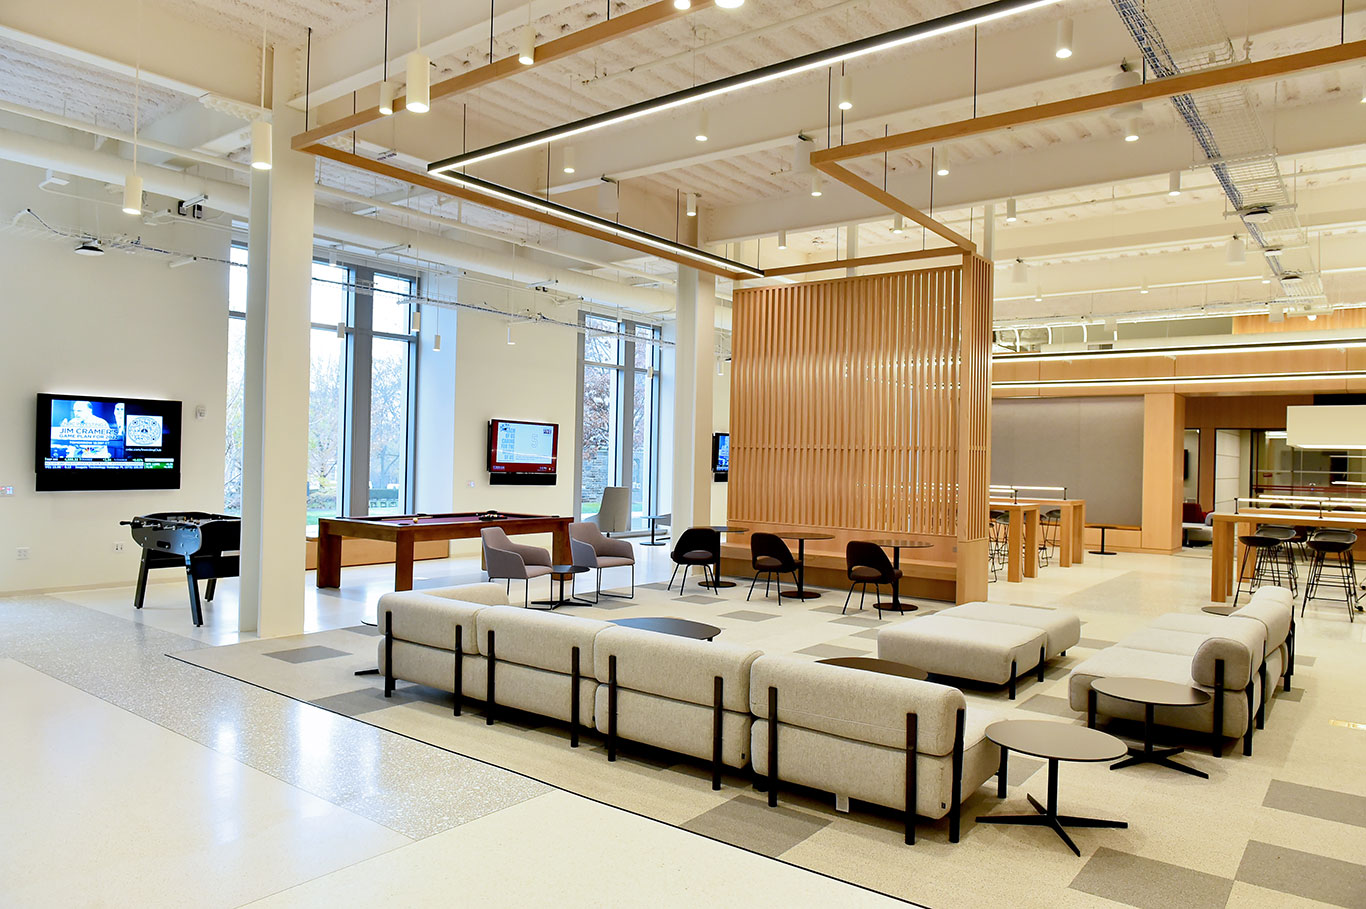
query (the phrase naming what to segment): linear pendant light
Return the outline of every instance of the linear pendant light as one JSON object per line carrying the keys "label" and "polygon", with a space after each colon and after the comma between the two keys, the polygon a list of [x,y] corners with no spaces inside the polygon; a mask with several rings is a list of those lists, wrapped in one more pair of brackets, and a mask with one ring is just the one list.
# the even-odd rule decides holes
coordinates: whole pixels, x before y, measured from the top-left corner
{"label": "linear pendant light", "polygon": [[[573,221],[579,224],[696,261],[756,278],[763,276],[763,272],[751,266],[719,256],[655,235],[513,189],[456,172],[434,173],[439,178],[485,196],[511,202],[523,207]],[[614,197],[616,186],[615,182],[603,180],[603,188]]]}
{"label": "linear pendant light", "polygon": [[849,60],[889,50],[1058,3],[1062,0],[996,0],[989,3],[752,70],[675,92],[434,162],[427,169],[433,173],[455,170],[552,141],[578,135],[641,117],[662,112],[797,74],[825,68]]}

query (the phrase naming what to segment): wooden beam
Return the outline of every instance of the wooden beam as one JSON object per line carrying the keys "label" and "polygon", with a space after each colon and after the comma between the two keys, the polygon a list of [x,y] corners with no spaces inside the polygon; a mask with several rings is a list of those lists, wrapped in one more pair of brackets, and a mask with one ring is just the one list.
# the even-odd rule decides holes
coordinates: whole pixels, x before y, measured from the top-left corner
{"label": "wooden beam", "polygon": [[1329,47],[1257,61],[1239,63],[1151,81],[1142,85],[1077,97],[929,127],[813,152],[811,162],[834,177],[834,172],[825,169],[832,163],[906,148],[922,146],[1054,119],[1101,111],[1131,103],[1170,97],[1222,87],[1284,76],[1313,69],[1366,59],[1366,39]]}
{"label": "wooden beam", "polygon": [[[952,230],[923,212],[855,174],[838,163],[827,161],[817,166],[822,172],[860,192],[894,212],[899,213],[951,243],[960,250],[966,252],[976,252],[976,246],[974,242]],[[813,152],[813,164],[816,159]]]}
{"label": "wooden beam", "polygon": [[814,272],[841,268],[860,267],[936,258],[953,257],[961,259],[964,250],[957,246],[950,246],[878,255],[810,263],[763,269],[763,278]]}
{"label": "wooden beam", "polygon": [[300,150],[408,184],[549,225],[720,276],[736,279],[753,278],[750,274],[679,254],[565,218],[508,200],[488,196],[427,174],[408,170],[325,145],[315,143]]}
{"label": "wooden beam", "polygon": [[[695,0],[690,9],[680,10],[674,7],[672,0],[658,0],[650,4],[537,46],[535,50],[535,62],[529,66],[521,64],[515,54],[476,69],[433,84],[429,90],[432,101],[482,86],[518,73],[524,72],[647,28],[706,9],[714,5],[714,0]],[[313,128],[293,137],[291,144],[294,149],[300,150],[337,134],[347,132],[383,118],[376,106]],[[406,108],[406,96],[394,99],[394,116]]]}

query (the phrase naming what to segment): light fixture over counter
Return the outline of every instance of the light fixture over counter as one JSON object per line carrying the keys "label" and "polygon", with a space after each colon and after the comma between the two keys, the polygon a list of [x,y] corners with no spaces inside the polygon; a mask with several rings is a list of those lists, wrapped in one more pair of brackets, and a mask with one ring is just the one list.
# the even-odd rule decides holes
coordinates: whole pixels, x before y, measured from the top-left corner
{"label": "light fixture over counter", "polygon": [[[433,173],[446,173],[519,151],[694,103],[797,74],[825,68],[853,59],[881,52],[1056,4],[1062,0],[995,0],[989,3],[752,70],[644,101],[433,162],[427,169]],[[725,0],[724,6],[732,8],[741,4],[733,0]]]}

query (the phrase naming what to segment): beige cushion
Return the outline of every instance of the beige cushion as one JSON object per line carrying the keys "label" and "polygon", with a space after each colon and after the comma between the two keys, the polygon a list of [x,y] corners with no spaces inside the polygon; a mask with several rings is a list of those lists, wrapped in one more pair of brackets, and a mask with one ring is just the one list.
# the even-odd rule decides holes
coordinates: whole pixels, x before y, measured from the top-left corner
{"label": "beige cushion", "polygon": [[[1225,637],[1240,641],[1247,647],[1256,666],[1260,664],[1262,655],[1267,646],[1267,627],[1251,617],[1238,617],[1232,622],[1227,621],[1230,617],[1206,614],[1171,613],[1160,616],[1151,623],[1149,628],[1178,631],[1206,637]],[[1132,646],[1127,642],[1131,639],[1127,637],[1119,643],[1123,646]]]}
{"label": "beige cushion", "polygon": [[877,637],[879,658],[912,665],[931,673],[972,679],[994,684],[1004,684],[1010,679],[1012,661],[1016,666],[1017,676],[1038,665],[1046,634],[1037,628],[934,614],[900,623],[882,630]]}
{"label": "beige cushion", "polygon": [[709,707],[714,704],[714,677],[723,678],[723,707],[728,710],[745,712],[749,710],[750,668],[760,651],[745,646],[696,640],[633,628],[610,625],[595,637],[593,648],[593,671],[599,682],[606,684],[609,679],[609,658],[615,655],[617,662],[617,683],[621,687]]}
{"label": "beige cushion", "polygon": [[1036,628],[1045,632],[1047,655],[1050,659],[1075,646],[1080,638],[1081,623],[1077,614],[1068,610],[1029,606],[980,602],[973,602],[940,611],[937,615],[947,615],[956,617],[1013,624]]}
{"label": "beige cushion", "polygon": [[[711,759],[713,752],[713,708],[619,688],[617,695],[617,733],[619,737],[707,760]],[[748,763],[751,716],[746,712],[722,711],[722,761],[729,766],[741,769]],[[607,685],[597,685],[595,720],[597,730],[605,735],[608,731],[609,689]]]}
{"label": "beige cushion", "polygon": [[[1293,618],[1293,601],[1285,602],[1289,594],[1281,588],[1264,588],[1258,590],[1251,601],[1232,613],[1230,618],[1245,618],[1260,621],[1266,629],[1268,650],[1273,650],[1285,643],[1288,638]],[[1267,596],[1259,597],[1264,592]],[[1283,592],[1286,598],[1280,597]]]}
{"label": "beige cushion", "polygon": [[477,583],[473,584],[425,589],[420,593],[482,605],[509,605],[505,584],[493,583]]}
{"label": "beige cushion", "polygon": [[[570,675],[504,662],[500,659],[495,662],[495,704],[565,721],[571,720],[572,680]],[[592,728],[595,692],[598,686],[590,674],[580,678],[580,725]]]}
{"label": "beige cushion", "polygon": [[758,719],[767,719],[769,687],[777,688],[779,722],[824,732],[856,741],[869,742],[892,748],[904,748],[907,713],[917,714],[921,751],[934,755],[950,754],[953,746],[957,711],[966,707],[962,692],[948,686],[860,670],[815,663],[790,656],[764,654],[751,665],[750,710]]}
{"label": "beige cushion", "polygon": [[[1200,647],[1213,635],[1201,633],[1149,627],[1140,629],[1124,637],[1119,646],[1129,649],[1151,651],[1166,654],[1180,654],[1192,659]],[[1219,621],[1223,621],[1222,617],[1216,617]]]}
{"label": "beige cushion", "polygon": [[450,651],[454,651],[457,625],[462,628],[463,650],[469,654],[477,653],[475,616],[482,610],[489,607],[447,598],[427,592],[405,591],[385,594],[379,598],[378,611],[378,627],[383,632],[386,626],[386,616],[392,612],[394,637],[398,640],[410,641]]}
{"label": "beige cushion", "polygon": [[593,640],[599,632],[610,627],[607,623],[571,615],[529,610],[518,607],[487,607],[478,614],[476,622],[478,651],[488,657],[488,631],[495,631],[494,655],[498,662],[506,661],[567,674],[571,672],[573,646],[578,646],[580,672],[587,677],[593,675]]}
{"label": "beige cushion", "polygon": [[[1091,681],[1098,678],[1134,677],[1167,681],[1185,685],[1193,685],[1209,690],[1209,686],[1199,685],[1191,674],[1193,662],[1189,656],[1145,650],[1134,650],[1121,646],[1112,646],[1095,654],[1075,667],[1069,677],[1069,703],[1072,709],[1084,715],[1088,708],[1088,694]],[[1159,707],[1154,711],[1157,724],[1207,732],[1212,724],[1213,706],[1212,702],[1202,707]],[[1248,714],[1245,694],[1241,689],[1247,685],[1245,675],[1243,685],[1234,690],[1226,686],[1224,734],[1232,736],[1241,735],[1246,729]],[[1144,713],[1143,705],[1101,697],[1099,704],[1101,712],[1106,715],[1142,721]]]}
{"label": "beige cushion", "polygon": [[[905,809],[906,748],[904,716],[897,747],[883,747],[781,722],[778,733],[778,767],[780,780],[827,791],[899,810]],[[952,781],[952,757],[931,755],[919,750],[916,765],[916,814],[936,820],[946,815],[951,807]],[[983,736],[986,723],[999,718],[988,714],[979,720],[971,711],[966,720],[961,799],[965,800],[997,772],[1000,749]],[[751,760],[757,775],[768,773],[768,722],[756,719],[752,728]],[[784,713],[781,694],[778,712]]]}
{"label": "beige cushion", "polygon": [[[440,649],[396,639],[393,643],[394,676],[398,679],[449,692],[454,692],[454,652],[448,649]],[[462,692],[465,696],[481,700],[486,698],[487,661],[476,655],[464,655],[462,662]],[[379,640],[377,658],[381,676],[386,671],[384,641]]]}

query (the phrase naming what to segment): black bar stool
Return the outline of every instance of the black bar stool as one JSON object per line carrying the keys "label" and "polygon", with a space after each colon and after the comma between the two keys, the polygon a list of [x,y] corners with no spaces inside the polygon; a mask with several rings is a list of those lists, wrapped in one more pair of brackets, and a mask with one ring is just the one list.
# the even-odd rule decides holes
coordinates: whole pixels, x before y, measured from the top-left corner
{"label": "black bar stool", "polygon": [[[1311,535],[1307,543],[1312,555],[1301,614],[1303,618],[1309,600],[1316,598],[1320,587],[1330,587],[1343,589],[1350,622],[1354,620],[1354,613],[1363,609],[1358,603],[1354,561],[1352,550],[1358,540],[1355,532],[1344,530],[1320,530]],[[1331,571],[1326,576],[1323,569],[1330,556],[1339,569],[1336,577]]]}
{"label": "black bar stool", "polygon": [[1276,537],[1255,533],[1238,537],[1245,548],[1237,576],[1238,582],[1233,603],[1235,610],[1240,595],[1244,590],[1243,581],[1246,571],[1246,562],[1255,552],[1255,559],[1252,577],[1246,591],[1251,593],[1264,583],[1285,587],[1286,580],[1283,576],[1285,568],[1280,550],[1282,540]]}
{"label": "black bar stool", "polygon": [[1010,518],[1010,513],[1003,510],[990,510],[989,515],[989,557],[994,571],[996,566],[1005,564],[1008,557],[1008,545]]}
{"label": "black bar stool", "polygon": [[1276,552],[1285,568],[1288,576],[1289,586],[1293,596],[1298,595],[1296,571],[1295,566],[1293,545],[1299,541],[1297,532],[1294,528],[1278,525],[1259,525],[1255,531],[1258,536],[1268,537],[1282,541],[1280,546],[1276,547]]}
{"label": "black bar stool", "polygon": [[1061,508],[1051,508],[1040,513],[1039,523],[1041,534],[1041,538],[1038,545],[1038,555],[1040,567],[1050,565],[1052,555],[1057,549],[1059,544],[1061,521]]}

